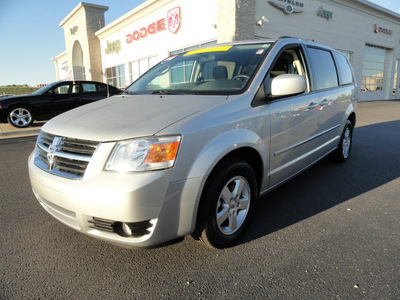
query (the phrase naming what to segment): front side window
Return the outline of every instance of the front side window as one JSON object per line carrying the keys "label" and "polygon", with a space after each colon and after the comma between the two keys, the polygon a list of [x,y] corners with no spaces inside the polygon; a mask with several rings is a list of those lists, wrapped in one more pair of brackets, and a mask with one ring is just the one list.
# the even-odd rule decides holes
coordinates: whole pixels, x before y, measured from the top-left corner
{"label": "front side window", "polygon": [[271,79],[283,74],[296,74],[304,76],[306,79],[306,71],[305,67],[302,53],[298,47],[297,48],[285,49],[282,53],[278,58],[274,64],[270,72]]}
{"label": "front side window", "polygon": [[166,59],[147,72],[131,85],[126,91],[133,94],[162,93],[214,94],[236,94],[242,92],[253,76],[266,55],[271,44],[269,43],[255,43],[251,44],[224,46],[218,46],[207,48],[198,49],[172,56]]}
{"label": "front side window", "polygon": [[328,51],[321,49],[314,48],[308,47],[309,56],[310,60],[313,71],[314,77],[314,90],[319,90],[331,88],[338,86],[338,78],[335,65],[330,51]]}
{"label": "front side window", "polygon": [[55,94],[67,94],[69,93],[70,85],[71,84],[62,84],[64,85],[60,85],[55,88],[51,90],[50,91]]}

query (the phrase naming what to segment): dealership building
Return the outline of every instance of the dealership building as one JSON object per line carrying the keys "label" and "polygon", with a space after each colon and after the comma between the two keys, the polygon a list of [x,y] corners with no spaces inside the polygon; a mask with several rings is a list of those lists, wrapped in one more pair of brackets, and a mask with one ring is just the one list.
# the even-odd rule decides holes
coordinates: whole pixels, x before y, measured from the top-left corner
{"label": "dealership building", "polygon": [[180,0],[149,0],[106,26],[104,17],[108,7],[82,2],[61,21],[60,25],[64,30],[66,51],[51,59],[55,64],[57,80],[71,79],[80,80],[84,79],[106,82],[122,88],[128,85],[154,65],[171,55],[203,46],[234,41],[258,39],[275,39],[282,36],[291,36],[315,41],[327,45],[344,53],[352,64],[360,91],[359,101],[400,99],[399,77],[400,63],[400,15],[365,0],[204,0],[200,1]]}

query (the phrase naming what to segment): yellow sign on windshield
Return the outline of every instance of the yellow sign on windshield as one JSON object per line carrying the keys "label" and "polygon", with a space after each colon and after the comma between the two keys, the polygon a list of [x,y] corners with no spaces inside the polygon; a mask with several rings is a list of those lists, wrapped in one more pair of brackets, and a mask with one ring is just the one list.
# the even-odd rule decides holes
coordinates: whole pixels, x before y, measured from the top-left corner
{"label": "yellow sign on windshield", "polygon": [[215,52],[222,52],[227,51],[233,46],[231,45],[229,46],[220,46],[212,47],[201,49],[199,49],[187,52],[184,56],[186,56],[200,53]]}

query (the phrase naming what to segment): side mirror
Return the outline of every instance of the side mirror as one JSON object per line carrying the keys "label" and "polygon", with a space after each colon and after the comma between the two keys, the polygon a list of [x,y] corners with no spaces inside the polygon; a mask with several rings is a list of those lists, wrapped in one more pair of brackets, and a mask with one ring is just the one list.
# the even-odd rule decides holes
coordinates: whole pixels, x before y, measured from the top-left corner
{"label": "side mirror", "polygon": [[298,94],[305,92],[306,88],[306,84],[305,79],[303,76],[295,74],[282,74],[272,79],[271,84],[271,97],[277,97],[286,96]]}

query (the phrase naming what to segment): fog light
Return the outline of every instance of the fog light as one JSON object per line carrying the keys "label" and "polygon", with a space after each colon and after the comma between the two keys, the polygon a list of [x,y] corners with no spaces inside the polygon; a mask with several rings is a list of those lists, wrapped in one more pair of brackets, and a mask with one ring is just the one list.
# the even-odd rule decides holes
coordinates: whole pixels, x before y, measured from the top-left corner
{"label": "fog light", "polygon": [[155,221],[151,222],[151,220],[147,220],[149,221],[135,222],[114,222],[112,225],[113,231],[119,235],[123,237],[133,237],[137,238],[151,233],[150,229],[154,226],[155,222]]}
{"label": "fog light", "polygon": [[130,236],[132,236],[132,231],[128,224],[126,223],[122,223],[122,229],[125,235]]}

